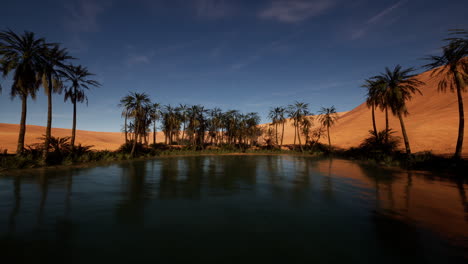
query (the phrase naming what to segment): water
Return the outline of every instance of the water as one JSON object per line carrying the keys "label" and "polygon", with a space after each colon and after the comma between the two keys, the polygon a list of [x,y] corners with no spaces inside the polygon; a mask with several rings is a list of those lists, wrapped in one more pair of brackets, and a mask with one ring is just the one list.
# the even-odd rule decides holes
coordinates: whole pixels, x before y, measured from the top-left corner
{"label": "water", "polygon": [[314,263],[468,263],[468,213],[467,184],[444,179],[428,173],[385,170],[343,160],[317,160],[305,157],[285,156],[207,156],[203,157],[177,157],[133,162],[83,169],[34,170],[0,177],[0,263],[190,263]]}

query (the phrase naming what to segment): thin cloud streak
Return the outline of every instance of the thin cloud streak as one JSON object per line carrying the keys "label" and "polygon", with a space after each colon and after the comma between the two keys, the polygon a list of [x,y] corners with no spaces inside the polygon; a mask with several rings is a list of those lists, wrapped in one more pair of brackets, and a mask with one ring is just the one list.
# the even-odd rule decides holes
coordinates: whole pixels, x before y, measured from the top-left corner
{"label": "thin cloud streak", "polygon": [[304,32],[304,30],[299,30],[297,31],[292,33],[284,37],[271,42],[261,48],[261,49],[257,50],[257,52],[243,60],[243,61],[232,64],[230,68],[232,70],[239,70],[261,59],[264,55],[266,53],[270,52],[276,48],[287,42],[296,36]]}
{"label": "thin cloud streak", "polygon": [[371,18],[367,21],[367,24],[376,24],[386,16],[402,5],[405,1],[406,0],[400,0],[400,1],[393,5],[387,8],[381,12]]}
{"label": "thin cloud streak", "polygon": [[320,15],[335,5],[335,0],[274,0],[269,7],[259,13],[259,18],[266,19],[276,20],[280,22],[287,23],[294,23],[303,21],[308,19],[312,17]]}
{"label": "thin cloud streak", "polygon": [[354,30],[351,34],[351,39],[354,40],[361,38],[366,35],[369,30],[374,26],[378,24],[385,18],[395,11],[404,4],[405,4],[406,0],[401,0],[396,3],[386,8],[366,21],[366,23],[360,28]]}

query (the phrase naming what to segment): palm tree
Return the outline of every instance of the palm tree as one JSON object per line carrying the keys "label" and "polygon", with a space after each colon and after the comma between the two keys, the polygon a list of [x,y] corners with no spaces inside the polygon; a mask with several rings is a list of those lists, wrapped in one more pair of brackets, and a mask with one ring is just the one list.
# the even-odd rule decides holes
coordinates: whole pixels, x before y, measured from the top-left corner
{"label": "palm tree", "polygon": [[44,143],[45,145],[43,155],[43,160],[46,161],[48,157],[49,147],[49,142],[51,137],[52,119],[52,93],[60,93],[63,86],[61,80],[61,73],[66,67],[64,63],[68,60],[72,58],[65,49],[61,49],[58,44],[53,44],[50,49],[46,50],[46,54],[44,54],[44,64],[40,75],[42,75],[42,85],[44,88],[48,100],[48,104],[47,123]]}
{"label": "palm tree", "polygon": [[133,144],[130,155],[134,156],[137,143],[139,136],[141,140],[142,131],[146,130],[145,124],[146,122],[146,114],[147,116],[146,110],[148,105],[152,105],[148,95],[144,93],[131,92],[128,96],[129,96],[129,102],[127,106],[129,111],[129,115],[133,118],[133,122],[135,127],[134,132]]}
{"label": "palm tree", "polygon": [[70,100],[73,105],[73,121],[72,128],[71,145],[73,150],[75,145],[76,131],[76,123],[77,107],[77,103],[83,103],[85,100],[88,105],[88,99],[85,93],[85,91],[90,89],[92,87],[99,87],[100,83],[94,80],[88,79],[95,74],[90,73],[87,68],[80,65],[78,66],[69,65],[62,73],[64,80],[69,82],[70,86],[65,89],[64,101]]}
{"label": "palm tree", "polygon": [[280,122],[280,116],[282,109],[281,107],[275,107],[271,109],[270,110],[268,116],[272,121],[272,125],[273,124],[275,128],[275,132],[276,144],[279,144],[278,133],[278,125]]}
{"label": "palm tree", "polygon": [[127,143],[129,142],[128,135],[128,130],[129,132],[128,125],[128,121],[130,105],[132,101],[132,96],[128,95],[127,95],[120,100],[119,107],[123,107],[122,113],[121,116],[123,116],[125,120],[124,121],[124,129],[125,139],[125,143]]}
{"label": "palm tree", "polygon": [[210,118],[208,122],[209,124],[209,133],[211,137],[211,142],[212,144],[214,139],[215,144],[218,144],[218,135],[219,131],[218,131],[221,126],[222,120],[222,111],[220,108],[216,107],[208,111],[209,115]]}
{"label": "palm tree", "polygon": [[36,38],[34,33],[25,31],[22,35],[18,35],[10,30],[0,32],[0,52],[1,60],[0,60],[2,71],[4,77],[13,71],[13,83],[11,89],[12,98],[19,96],[22,101],[22,108],[19,134],[16,154],[22,154],[24,149],[24,141],[26,129],[27,99],[29,95],[34,100],[40,84],[37,78],[38,73],[41,71],[44,60],[43,55],[48,48],[43,38]]}
{"label": "palm tree", "polygon": [[338,119],[338,115],[334,106],[333,106],[329,108],[324,108],[323,106],[319,112],[319,118],[318,118],[321,125],[327,128],[327,134],[329,146],[329,150],[331,148],[330,127],[334,125]]}
{"label": "palm tree", "polygon": [[456,92],[459,112],[459,123],[458,136],[454,158],[460,158],[462,150],[464,135],[464,110],[462,92],[466,92],[466,89],[468,81],[468,61],[466,58],[468,55],[468,33],[465,31],[456,31],[456,34],[462,34],[466,37],[446,39],[450,42],[443,48],[442,56],[431,56],[427,59],[432,62],[424,66],[429,69],[436,69],[432,72],[432,76],[436,75],[442,78],[438,84],[438,90],[441,92],[447,92],[448,89],[451,92]]}
{"label": "palm tree", "polygon": [[303,151],[302,146],[301,139],[299,131],[300,131],[301,122],[302,118],[310,114],[308,110],[309,103],[299,102],[297,101],[293,104],[288,106],[289,116],[292,120],[293,118],[295,131],[294,144],[296,144],[296,134],[298,139],[301,151]]}
{"label": "palm tree", "polygon": [[[374,134],[378,135],[377,134],[377,130],[375,116],[375,107],[381,105],[382,99],[381,93],[382,91],[382,84],[377,82],[376,81],[371,79],[367,79],[362,87],[367,89],[367,95],[366,104],[369,109],[370,106],[372,115],[372,121]],[[386,123],[388,124],[388,114]]]}
{"label": "palm tree", "polygon": [[393,115],[397,116],[399,119],[405,144],[406,152],[409,156],[411,153],[410,145],[403,118],[409,114],[406,105],[406,101],[411,100],[414,93],[422,94],[418,87],[425,84],[423,82],[414,78],[415,75],[411,74],[414,70],[413,68],[404,69],[398,64],[393,71],[386,67],[385,73],[381,73],[381,74],[372,78],[376,81],[382,83],[385,88],[385,95],[384,104],[389,107]]}
{"label": "palm tree", "polygon": [[282,125],[281,144],[280,142],[281,147],[283,145],[284,133],[285,124],[287,121],[285,114],[286,116],[286,110],[288,110],[284,107],[279,107],[277,115],[278,123]]}
{"label": "palm tree", "polygon": [[184,104],[180,104],[177,110],[180,114],[180,120],[182,123],[183,127],[182,131],[182,135],[181,139],[183,142],[185,138],[185,134],[187,118],[188,105]]}
{"label": "palm tree", "polygon": [[150,108],[149,116],[153,124],[153,144],[156,144],[156,124],[160,117],[160,104],[156,103],[153,103]]}

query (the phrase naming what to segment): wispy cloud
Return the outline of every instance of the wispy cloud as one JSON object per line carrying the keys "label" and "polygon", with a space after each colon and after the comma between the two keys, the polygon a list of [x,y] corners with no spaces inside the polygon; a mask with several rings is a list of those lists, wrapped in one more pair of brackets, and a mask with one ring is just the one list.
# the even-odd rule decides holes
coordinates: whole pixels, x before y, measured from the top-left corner
{"label": "wispy cloud", "polygon": [[261,54],[260,52],[258,53],[253,55],[245,59],[240,62],[235,63],[230,66],[231,70],[238,70],[243,68],[257,61],[261,58]]}
{"label": "wispy cloud", "polygon": [[194,0],[194,6],[195,10],[198,17],[211,18],[219,18],[228,16],[233,14],[234,9],[233,1],[225,0]]}
{"label": "wispy cloud", "polygon": [[176,10],[183,13],[187,11],[192,16],[201,18],[216,19],[225,17],[230,16],[234,14],[236,10],[238,5],[238,1],[234,0],[167,0],[141,0],[147,8],[153,12],[159,13],[163,12]]}
{"label": "wispy cloud", "polygon": [[351,39],[355,40],[360,38],[366,35],[369,30],[374,26],[380,23],[384,19],[389,17],[389,15],[395,11],[404,4],[405,4],[406,0],[401,0],[396,3],[386,8],[370,18],[366,21],[364,25],[359,28],[353,30],[351,34]]}
{"label": "wispy cloud", "polygon": [[146,64],[150,63],[150,56],[146,55],[142,55],[133,54],[129,55],[126,61],[126,63],[128,66],[132,66],[140,64]]}
{"label": "wispy cloud", "polygon": [[124,64],[128,67],[152,63],[151,62],[151,60],[156,54],[157,53],[153,50],[142,51],[138,49],[134,46],[130,44],[125,47],[126,50],[124,60]]}
{"label": "wispy cloud", "polygon": [[405,1],[406,0],[400,0],[395,4],[385,9],[376,15],[370,18],[367,22],[367,24],[375,24],[382,20],[383,18],[389,14],[402,5]]}
{"label": "wispy cloud", "polygon": [[270,19],[275,20],[286,23],[293,23],[303,21],[312,17],[320,15],[335,5],[335,0],[274,0],[269,7],[263,10],[259,13],[259,17],[263,19]]}
{"label": "wispy cloud", "polygon": [[230,70],[239,70],[261,59],[265,54],[269,52],[281,50],[282,47],[284,50],[284,45],[293,38],[298,35],[302,34],[305,30],[298,30],[281,38],[271,42],[263,46],[259,49],[253,54],[244,59],[241,60],[235,63],[230,66]]}
{"label": "wispy cloud", "polygon": [[65,22],[64,24],[66,28],[75,32],[95,32],[99,31],[98,16],[112,3],[109,1],[85,0],[77,0],[69,3],[65,6],[68,11],[66,15]]}

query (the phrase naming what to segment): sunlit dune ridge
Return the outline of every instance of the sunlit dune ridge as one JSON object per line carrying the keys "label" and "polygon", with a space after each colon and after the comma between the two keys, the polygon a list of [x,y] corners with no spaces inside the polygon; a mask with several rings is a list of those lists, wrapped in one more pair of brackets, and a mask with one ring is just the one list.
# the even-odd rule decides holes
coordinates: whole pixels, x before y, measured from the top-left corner
{"label": "sunlit dune ridge", "polygon": [[[413,152],[430,151],[436,154],[449,154],[454,152],[456,144],[458,129],[458,108],[456,94],[451,92],[440,93],[437,88],[440,77],[431,76],[431,71],[419,74],[417,78],[426,84],[420,88],[422,95],[415,94],[412,100],[407,103],[409,115],[404,118],[411,146]],[[331,141],[333,145],[342,148],[357,147],[368,135],[372,128],[371,117],[371,110],[363,103],[351,111],[339,113],[340,117],[336,125],[331,128]],[[112,132],[96,132],[77,130],[77,142],[86,145],[93,145],[96,150],[116,150],[124,141],[124,133]],[[7,149],[10,154],[16,150],[16,144],[18,136],[19,126],[15,124],[0,124],[0,149]],[[45,127],[28,125],[25,142],[27,146],[38,142],[38,138],[45,134]],[[292,144],[294,140],[294,128],[291,121],[285,124],[284,144]],[[398,118],[390,115],[389,122],[396,135],[402,137]],[[375,113],[378,130],[384,129],[385,123],[384,113],[378,110]],[[56,137],[71,136],[71,129],[54,128],[52,134]],[[468,153],[468,133],[465,133],[463,151],[465,157]],[[164,138],[163,132],[157,132],[157,142],[162,142]],[[464,105],[468,104],[468,93],[463,93]],[[327,141],[324,137],[322,140],[325,144]],[[319,126],[316,120],[313,125]],[[313,107],[315,102],[310,102]],[[152,141],[152,135],[149,140]]]}

